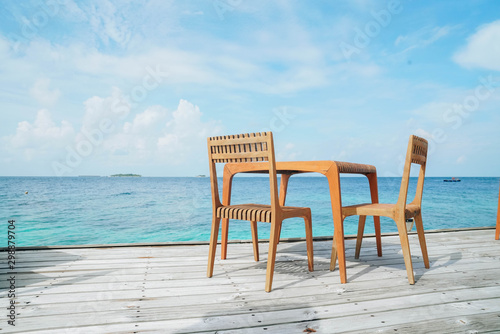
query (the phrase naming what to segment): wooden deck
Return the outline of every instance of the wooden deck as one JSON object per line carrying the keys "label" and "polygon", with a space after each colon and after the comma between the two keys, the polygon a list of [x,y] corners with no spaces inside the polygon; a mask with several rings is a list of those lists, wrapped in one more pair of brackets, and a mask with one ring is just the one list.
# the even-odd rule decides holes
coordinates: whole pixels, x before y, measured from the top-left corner
{"label": "wooden deck", "polygon": [[426,234],[431,268],[424,269],[416,235],[410,235],[417,284],[409,286],[398,237],[385,235],[382,239],[384,256],[377,258],[374,238],[365,239],[359,261],[354,259],[354,240],[346,240],[348,284],[340,284],[338,272],[328,271],[331,241],[315,241],[315,271],[310,274],[307,269],[305,242],[283,242],[279,244],[273,289],[271,293],[264,293],[267,243],[261,243],[261,262],[254,263],[251,243],[229,244],[227,260],[216,259],[214,278],[206,278],[208,245],[49,249],[17,251],[16,284],[16,327],[7,324],[8,288],[5,262],[2,261],[0,333],[282,333],[487,333],[500,333],[500,241],[494,240],[494,229],[485,229]]}

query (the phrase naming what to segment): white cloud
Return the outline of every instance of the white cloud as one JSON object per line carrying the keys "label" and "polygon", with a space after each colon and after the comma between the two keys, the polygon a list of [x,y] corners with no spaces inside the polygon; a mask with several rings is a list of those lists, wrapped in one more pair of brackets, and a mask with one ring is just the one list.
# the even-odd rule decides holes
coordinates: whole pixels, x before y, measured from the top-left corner
{"label": "white cloud", "polygon": [[113,3],[107,0],[102,0],[91,5],[89,16],[90,23],[94,33],[99,36],[105,45],[108,45],[112,41],[121,46],[125,46],[130,41],[131,33],[128,28],[129,27],[126,23],[126,20],[122,17]]}
{"label": "white cloud", "polygon": [[334,68],[337,75],[358,76],[363,78],[376,76],[382,73],[381,67],[375,64],[371,64],[369,63],[363,64],[352,62],[340,64]]}
{"label": "white cloud", "polygon": [[124,132],[130,132],[136,134],[142,134],[147,135],[148,133],[153,127],[158,125],[162,119],[164,119],[167,115],[167,111],[165,107],[159,106],[152,106],[147,109],[143,112],[135,116],[135,117],[132,123],[126,123],[124,126]]}
{"label": "white cloud", "polygon": [[201,118],[202,114],[198,106],[193,105],[193,104],[186,100],[180,100],[178,107],[173,113],[173,120],[167,124],[167,128],[172,128],[178,133],[187,136],[195,134],[201,124]]}
{"label": "white cloud", "polygon": [[[2,138],[2,147],[5,151],[4,161],[44,161],[46,166],[57,160],[64,175],[77,174],[82,170],[92,165],[134,166],[145,161],[150,165],[177,165],[186,164],[198,166],[206,160],[206,137],[221,133],[220,123],[213,121],[204,121],[200,108],[185,100],[180,100],[177,109],[171,114],[165,107],[158,105],[148,107],[128,122],[113,111],[113,106],[116,101],[123,101],[123,94],[116,88],[109,97],[94,96],[85,101],[80,131],[76,134],[73,125],[63,120],[59,126],[52,119],[50,112],[44,109],[39,111],[34,122],[23,121],[19,123],[14,135]],[[68,162],[68,155],[70,151],[79,156],[73,160],[71,166]],[[127,114],[131,110],[128,104],[121,110]],[[103,119],[108,123],[104,128],[110,131],[103,130]]]}
{"label": "white cloud", "polygon": [[403,53],[407,52],[413,49],[426,47],[432,44],[442,38],[448,35],[452,30],[456,28],[451,26],[435,27],[427,26],[407,35],[401,35],[397,37],[394,43],[395,46],[399,46],[405,48],[402,52]]}
{"label": "white cloud", "polygon": [[110,121],[116,125],[118,121],[127,117],[131,110],[131,105],[129,99],[116,87],[112,89],[111,96],[104,98],[97,96],[91,97],[84,102],[85,112],[82,121],[82,130],[90,131],[99,128],[103,121]]}
{"label": "white cloud", "polygon": [[443,124],[445,119],[445,114],[451,109],[453,109],[453,102],[437,101],[431,101],[409,112],[412,114],[417,115],[420,121],[425,120],[429,120],[436,124]]}
{"label": "white cloud", "polygon": [[395,42],[394,41],[395,46],[397,46],[401,43],[402,43],[408,39],[408,37],[406,36],[400,36],[402,35],[398,36]]}
{"label": "white cloud", "polygon": [[442,27],[435,27],[430,33],[427,39],[424,41],[425,45],[429,45],[446,36],[454,29],[454,27],[446,26]]}
{"label": "white cloud", "polygon": [[148,75],[148,68],[161,74],[160,83],[167,80],[179,83],[221,83],[221,79],[214,72],[210,67],[208,57],[204,57],[194,52],[188,52],[173,48],[157,48],[144,50],[140,53],[135,54],[131,53],[124,56],[115,56],[100,52],[96,49],[84,50],[79,46],[73,45],[67,52],[74,55],[74,65],[80,73],[117,78],[124,78],[136,80],[138,84],[142,84],[143,79]]}
{"label": "white cloud", "polygon": [[[160,66],[168,75],[164,82],[179,84],[192,83],[271,94],[289,93],[326,85],[332,74],[325,59],[324,45],[317,42],[314,34],[298,24],[292,14],[290,19],[272,23],[272,27],[245,34],[245,42],[214,36],[208,32],[194,33],[188,29],[182,31],[182,41],[165,36],[166,40],[155,44],[149,35],[142,36],[142,29],[152,24],[153,19],[134,26],[136,13],[131,13],[134,6],[129,3],[121,6],[106,1],[77,6],[69,1],[72,13],[87,31],[79,31],[78,38],[61,41],[47,41],[42,38],[25,41],[25,52],[14,59],[10,59],[7,68],[14,68],[9,76],[18,78],[21,72],[25,81],[37,73],[45,71],[53,76],[51,81],[61,87],[67,87],[53,77],[67,78],[69,74],[80,81],[87,80],[103,85],[125,87],[130,83],[141,84],[149,67],[154,69]],[[157,19],[158,8],[151,8],[156,12],[148,14]],[[196,8],[189,11],[196,14],[201,10]],[[94,42],[97,38],[104,46]],[[130,15],[134,20],[126,20]],[[119,52],[123,49],[130,50],[126,52]]]}
{"label": "white cloud", "polygon": [[416,129],[415,132],[416,135],[426,139],[429,140],[434,139],[434,135],[427,131],[423,129],[419,128],[420,129]]}
{"label": "white cloud", "polygon": [[206,149],[205,142],[207,137],[217,134],[221,131],[221,126],[217,123],[213,121],[205,122],[202,121],[202,114],[199,107],[185,100],[180,100],[178,107],[172,114],[173,119],[166,124],[164,135],[158,138],[157,145],[159,151],[168,154],[168,159],[173,163],[177,163],[182,161],[196,153],[202,154]]}
{"label": "white cloud", "polygon": [[64,4],[60,7],[61,11],[56,14],[63,16],[64,17],[69,21],[74,23],[75,22],[81,23],[87,21],[88,19],[86,14],[78,5],[74,0],[64,0]]}
{"label": "white cloud", "polygon": [[38,112],[34,124],[27,121],[19,122],[14,136],[9,137],[8,144],[13,148],[17,150],[33,152],[28,155],[32,156],[34,152],[41,154],[47,150],[51,150],[59,148],[68,143],[74,137],[74,130],[71,124],[66,121],[62,121],[60,126],[57,126],[53,120],[52,120],[50,112],[47,110],[43,109]]}
{"label": "white cloud", "polygon": [[103,147],[106,153],[115,156],[121,155],[124,156],[129,156],[129,159],[153,159],[156,155],[156,143],[163,127],[164,121],[168,114],[167,109],[161,106],[151,106],[141,113],[137,114],[132,122],[125,122],[121,131],[105,139]]}
{"label": "white cloud", "polygon": [[182,12],[183,15],[192,16],[204,15],[204,12],[200,10],[194,11],[186,10]]}
{"label": "white cloud", "polygon": [[51,79],[43,78],[36,81],[34,85],[30,91],[31,96],[35,98],[41,105],[46,106],[51,106],[55,104],[60,97],[61,93],[59,89],[55,89],[51,90],[49,86],[50,86]]}
{"label": "white cloud", "polygon": [[297,157],[301,155],[301,152],[296,148],[295,144],[289,142],[281,149],[275,151],[277,151],[276,155],[276,159],[280,161],[290,161],[297,160]]}
{"label": "white cloud", "polygon": [[0,60],[7,58],[9,50],[10,49],[9,42],[6,40],[0,35]]}
{"label": "white cloud", "polygon": [[[119,90],[115,90],[111,96],[106,98],[92,97],[85,102],[86,111],[82,123],[82,129],[76,137],[76,142],[87,140],[89,136],[84,133],[95,133],[103,119],[110,120],[114,130],[109,133],[103,133],[98,139],[99,144],[93,148],[94,159],[117,163],[121,165],[132,165],[138,162],[147,160],[152,164],[159,164],[174,165],[185,162],[190,162],[206,156],[206,137],[220,133],[220,125],[213,121],[203,122],[200,108],[185,100],[180,100],[177,109],[171,113],[164,107],[159,105],[151,106],[134,116],[133,120],[127,121],[113,113],[112,106],[115,101],[123,101],[123,96]],[[128,105],[128,111],[132,111]]]}
{"label": "white cloud", "polygon": [[453,59],[462,66],[470,68],[481,68],[491,70],[500,71],[500,19],[489,24],[480,27],[477,32],[468,38],[466,46],[454,55]]}

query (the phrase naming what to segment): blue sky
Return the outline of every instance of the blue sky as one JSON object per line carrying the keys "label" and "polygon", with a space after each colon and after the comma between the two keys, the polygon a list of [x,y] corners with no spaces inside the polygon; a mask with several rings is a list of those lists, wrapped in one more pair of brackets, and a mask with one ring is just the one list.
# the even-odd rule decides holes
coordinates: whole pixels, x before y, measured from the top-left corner
{"label": "blue sky", "polygon": [[208,173],[206,136],[273,130],[278,160],[336,160],[374,164],[380,176],[400,176],[409,134],[416,134],[429,139],[430,149],[427,176],[499,176],[500,156],[500,26],[500,1],[289,1],[235,0],[179,1],[40,0],[19,2],[3,1],[0,5],[0,109],[0,175],[52,176],[107,175],[118,173],[137,173],[146,176],[190,176]]}

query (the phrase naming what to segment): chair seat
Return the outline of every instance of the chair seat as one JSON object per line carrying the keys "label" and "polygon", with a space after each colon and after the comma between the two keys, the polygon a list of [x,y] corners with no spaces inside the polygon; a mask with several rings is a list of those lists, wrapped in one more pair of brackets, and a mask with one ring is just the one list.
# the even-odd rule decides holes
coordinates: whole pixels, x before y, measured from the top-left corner
{"label": "chair seat", "polygon": [[[240,204],[236,205],[224,206],[217,208],[217,218],[223,218],[264,222],[271,223],[272,219],[272,211],[270,205],[252,204]],[[281,208],[285,218],[293,216],[295,217],[302,216],[307,213],[311,209],[303,207],[294,207],[286,206]]]}
{"label": "chair seat", "polygon": [[[347,217],[348,216],[358,215],[361,216],[381,216],[392,217],[396,209],[396,204],[386,204],[378,203],[374,204],[370,203],[365,203],[367,204],[362,204],[343,207],[343,215]],[[410,218],[415,216],[420,213],[420,206],[413,204],[407,204],[405,208],[405,217]]]}

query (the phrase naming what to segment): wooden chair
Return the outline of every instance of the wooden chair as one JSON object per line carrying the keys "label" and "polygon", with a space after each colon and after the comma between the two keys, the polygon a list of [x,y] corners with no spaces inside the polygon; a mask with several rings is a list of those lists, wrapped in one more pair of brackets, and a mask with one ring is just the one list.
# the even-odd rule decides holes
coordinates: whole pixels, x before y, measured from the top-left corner
{"label": "wooden chair", "polygon": [[[342,215],[344,220],[347,216],[360,215],[359,222],[355,258],[359,258],[360,251],[366,218],[367,215],[379,217],[382,216],[391,218],[395,221],[397,226],[401,244],[409,282],[411,285],[415,283],[406,223],[407,219],[414,218],[424,262],[426,268],[429,268],[429,263],[422,219],[421,212],[421,206],[427,157],[428,143],[425,139],[412,135],[409,139],[408,147],[398,200],[396,204],[364,204],[348,206],[342,208]],[[407,196],[409,185],[411,164],[416,164],[420,165],[420,169],[415,197],[411,203],[407,204]],[[334,260],[334,256],[332,256],[331,268],[335,266]]]}
{"label": "wooden chair", "polygon": [[495,238],[497,240],[499,240],[500,236],[500,193],[499,193],[497,217],[496,229]]}
{"label": "wooden chair", "polygon": [[[310,208],[280,206],[279,202],[273,137],[271,132],[245,134],[211,137],[207,139],[210,171],[213,211],[207,276],[212,277],[217,244],[220,221],[223,218],[250,221],[253,243],[255,261],[259,261],[257,229],[257,222],[266,222],[271,224],[265,291],[271,292],[274,271],[277,246],[281,224],[284,219],[295,217],[301,217],[305,220],[308,267],[309,271],[313,271],[313,246],[311,212]],[[269,161],[270,201],[271,205],[249,204],[229,205],[225,206],[220,203],[216,170],[216,163],[243,162],[260,162]]]}

